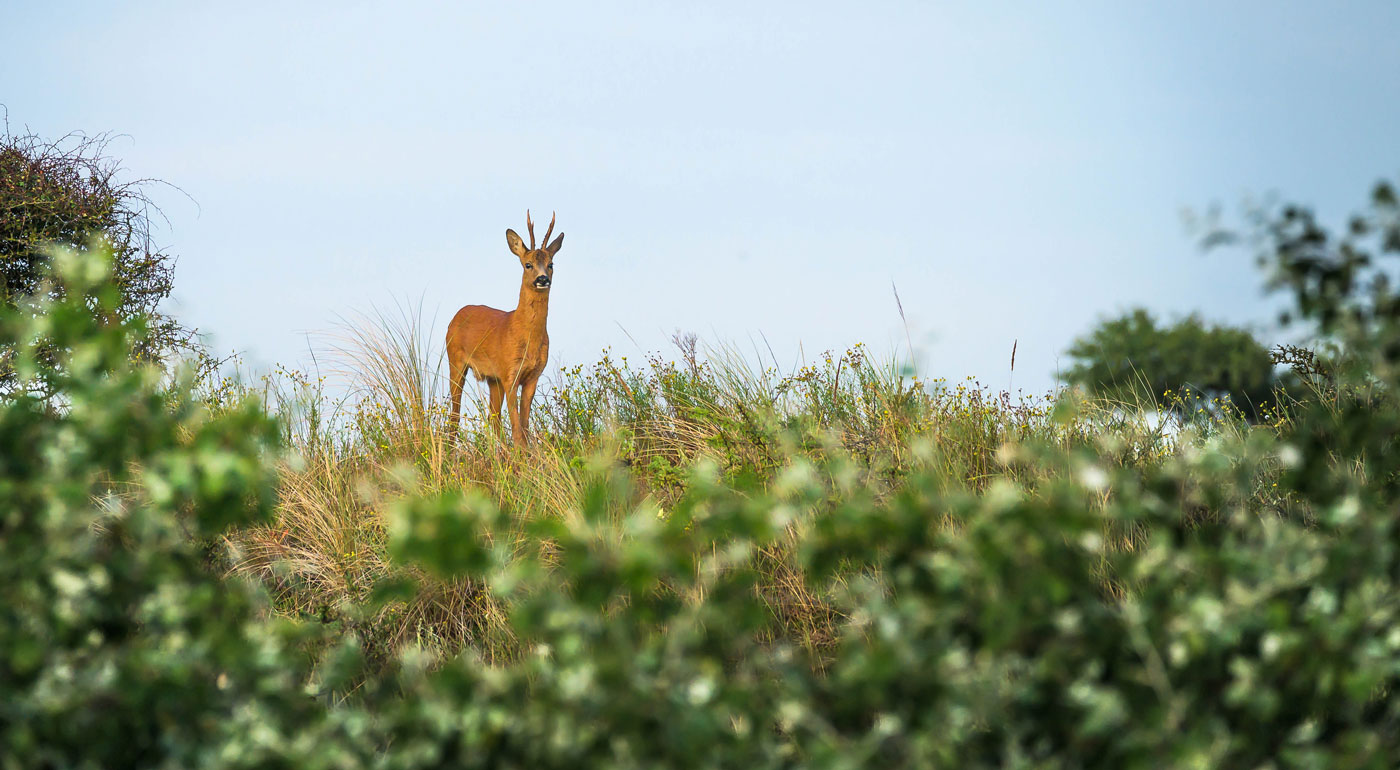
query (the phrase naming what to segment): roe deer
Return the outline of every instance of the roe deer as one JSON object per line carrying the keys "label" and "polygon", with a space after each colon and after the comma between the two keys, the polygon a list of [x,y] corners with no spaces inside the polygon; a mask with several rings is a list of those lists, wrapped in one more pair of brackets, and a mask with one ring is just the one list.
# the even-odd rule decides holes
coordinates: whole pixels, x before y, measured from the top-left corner
{"label": "roe deer", "polygon": [[561,247],[564,236],[562,232],[552,243],[548,242],[555,225],[553,215],[541,247],[536,248],[532,223],[527,209],[527,224],[530,240],[528,249],[518,234],[509,228],[505,233],[508,247],[519,259],[524,270],[517,309],[508,312],[481,305],[468,305],[458,311],[449,324],[446,341],[449,364],[451,406],[449,433],[455,436],[460,420],[460,401],[468,370],[489,385],[491,419],[498,432],[502,430],[500,414],[503,397],[510,417],[514,444],[524,445],[527,440],[529,411],[538,380],[546,364],[549,344],[546,323],[554,257]]}

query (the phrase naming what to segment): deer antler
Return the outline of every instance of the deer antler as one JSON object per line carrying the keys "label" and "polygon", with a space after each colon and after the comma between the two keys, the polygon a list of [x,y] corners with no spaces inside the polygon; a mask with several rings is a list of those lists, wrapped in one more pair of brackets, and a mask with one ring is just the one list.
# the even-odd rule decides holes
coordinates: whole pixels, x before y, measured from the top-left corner
{"label": "deer antler", "polygon": [[530,250],[535,250],[536,247],[535,242],[535,236],[533,230],[533,224],[531,220],[529,211],[527,208],[527,227],[530,238]]}
{"label": "deer antler", "polygon": [[549,240],[555,225],[555,214],[553,211],[552,214],[551,221],[541,244],[543,248],[549,248]]}

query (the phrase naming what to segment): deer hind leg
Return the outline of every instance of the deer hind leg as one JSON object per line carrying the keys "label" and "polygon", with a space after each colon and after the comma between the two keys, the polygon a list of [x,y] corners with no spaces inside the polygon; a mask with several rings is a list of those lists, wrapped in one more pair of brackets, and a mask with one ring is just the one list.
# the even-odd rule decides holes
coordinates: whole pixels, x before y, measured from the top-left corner
{"label": "deer hind leg", "polygon": [[465,361],[449,361],[450,391],[450,409],[448,431],[449,438],[455,437],[459,427],[460,419],[460,406],[464,385],[465,378],[467,374],[467,366]]}
{"label": "deer hind leg", "polygon": [[488,380],[490,404],[490,422],[498,437],[503,438],[503,429],[501,417],[502,402],[505,394],[505,389],[500,380],[492,378]]}
{"label": "deer hind leg", "polygon": [[529,441],[528,428],[530,411],[538,380],[538,375],[524,381],[521,386],[521,393],[519,409],[520,415],[519,421],[522,443]]}

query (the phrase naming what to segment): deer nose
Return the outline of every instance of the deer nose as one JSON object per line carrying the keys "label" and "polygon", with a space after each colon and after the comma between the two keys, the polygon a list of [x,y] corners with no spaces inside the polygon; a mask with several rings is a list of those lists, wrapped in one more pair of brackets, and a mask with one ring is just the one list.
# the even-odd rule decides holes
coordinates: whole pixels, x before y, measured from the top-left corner
{"label": "deer nose", "polygon": [[534,280],[535,285],[543,287],[550,285],[550,277],[542,275],[536,277],[535,282]]}

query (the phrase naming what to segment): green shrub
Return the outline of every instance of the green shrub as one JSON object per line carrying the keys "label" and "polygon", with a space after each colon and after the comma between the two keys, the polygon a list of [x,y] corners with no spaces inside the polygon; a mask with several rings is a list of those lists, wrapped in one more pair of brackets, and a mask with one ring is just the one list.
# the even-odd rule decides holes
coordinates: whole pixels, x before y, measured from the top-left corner
{"label": "green shrub", "polygon": [[[271,516],[279,433],[254,403],[225,404],[215,416],[124,359],[128,330],[97,325],[79,300],[56,300],[40,319],[5,318],[6,340],[23,343],[41,327],[72,353],[60,368],[27,367],[32,376],[54,377],[66,399],[59,407],[16,398],[0,410],[0,586],[0,766],[684,767],[1386,767],[1400,751],[1400,550],[1397,365],[1400,354],[1400,299],[1365,271],[1374,253],[1400,251],[1394,198],[1380,192],[1365,224],[1337,243],[1297,213],[1285,213],[1260,243],[1302,300],[1299,311],[1348,352],[1336,365],[1337,398],[1298,401],[1283,424],[1184,434],[1156,463],[1125,463],[1122,434],[1103,430],[1067,444],[1045,436],[1005,437],[986,485],[948,484],[933,433],[912,436],[908,475],[892,490],[869,485],[858,452],[796,453],[803,437],[776,435],[784,459],[770,475],[725,473],[725,458],[706,455],[682,468],[676,499],[663,511],[611,457],[587,463],[577,509],[522,520],[475,484],[441,485],[416,465],[379,478],[369,504],[383,505],[387,567],[367,597],[342,605],[330,622],[281,620],[251,582],[221,577],[218,534]],[[444,658],[411,643],[371,666],[355,633],[338,634],[443,583],[490,593],[514,639],[513,653],[491,658],[474,646]],[[779,550],[791,575],[831,610],[835,638],[818,647],[785,633],[765,588]],[[64,278],[91,298],[106,291],[79,259]],[[1074,402],[1063,402],[1047,420],[1076,420]],[[1331,276],[1351,270],[1345,291]]]}
{"label": "green shrub", "polygon": [[[290,762],[306,728],[323,719],[324,708],[304,694],[311,670],[307,630],[266,619],[248,586],[222,580],[208,568],[208,543],[227,528],[265,520],[274,500],[275,425],[250,401],[217,417],[162,386],[163,372],[128,362],[132,341],[145,332],[138,323],[103,324],[120,299],[104,253],[69,253],[64,257],[62,298],[46,298],[38,316],[7,311],[0,319],[0,335],[18,351],[17,371],[44,387],[26,388],[0,405],[0,730],[0,766],[8,768],[254,765],[260,755]],[[60,393],[58,404],[34,394],[38,391]],[[52,361],[43,351],[62,351]]]}
{"label": "green shrub", "polygon": [[[143,191],[152,180],[121,181],[117,161],[106,154],[111,135],[89,136],[73,133],[51,142],[32,134],[12,134],[6,129],[0,133],[0,269],[0,305],[15,310],[51,291],[62,291],[62,287],[49,281],[51,244],[78,250],[100,249],[107,253],[115,296],[105,311],[120,319],[145,318],[146,333],[130,339],[130,355],[149,361],[185,354],[203,355],[193,332],[157,308],[173,289],[174,258],[152,245],[149,211],[159,213]],[[0,346],[0,393],[7,393],[16,386],[11,350]],[[40,350],[52,362],[56,351]]]}

